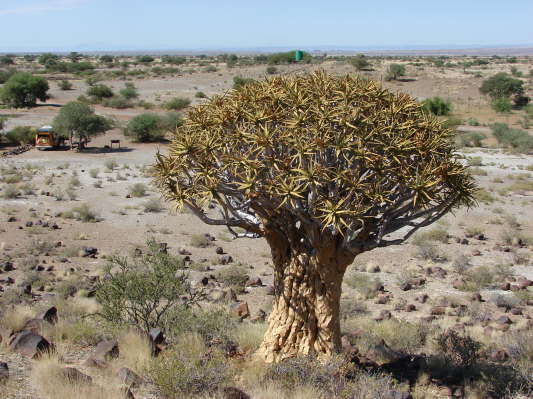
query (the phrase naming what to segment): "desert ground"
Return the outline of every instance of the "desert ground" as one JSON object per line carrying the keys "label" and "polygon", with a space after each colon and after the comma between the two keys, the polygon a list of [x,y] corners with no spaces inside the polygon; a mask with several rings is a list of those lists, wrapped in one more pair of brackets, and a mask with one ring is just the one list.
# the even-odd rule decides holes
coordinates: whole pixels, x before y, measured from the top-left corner
{"label": "desert ground", "polygon": [[[271,306],[273,277],[270,250],[264,239],[234,239],[225,227],[203,225],[194,215],[164,202],[151,180],[150,167],[158,150],[165,153],[168,143],[136,143],[120,129],[133,117],[148,111],[165,115],[164,103],[175,96],[191,99],[191,106],[207,100],[194,96],[201,91],[208,97],[231,90],[234,76],[259,80],[267,76],[266,65],[228,65],[208,56],[212,71],[196,58],[172,73],[155,76],[147,67],[143,77],[133,76],[100,81],[117,92],[128,82],[135,84],[140,100],[154,104],[149,111],[138,105],[120,110],[95,104],[96,113],[116,119],[116,128],[92,140],[83,152],[68,150],[29,151],[0,158],[0,361],[8,364],[9,375],[0,385],[0,398],[42,399],[75,396],[82,398],[127,397],[123,385],[134,398],[193,397],[250,398],[341,398],[340,393],[327,389],[320,378],[332,378],[323,365],[298,380],[296,364],[284,372],[256,364],[252,357],[261,340]],[[518,56],[518,62],[509,64],[504,58],[486,58],[490,63],[467,68],[436,66],[426,57],[370,57],[372,67],[359,72],[343,57],[327,58],[308,64],[276,65],[276,74],[298,74],[321,68],[333,74],[358,74],[381,82],[386,88],[407,93],[421,101],[438,95],[452,104],[451,119],[459,137],[475,132],[485,135],[479,147],[460,145],[459,150],[480,187],[477,206],[450,214],[401,245],[376,249],[358,256],[344,278],[341,308],[344,355],[358,359],[354,381],[366,388],[351,391],[346,398],[526,398],[533,394],[533,154],[514,151],[499,144],[492,135],[491,125],[498,122],[533,133],[524,110],[497,114],[479,88],[484,79],[515,66],[522,75],[527,94],[533,97],[532,58]],[[135,259],[147,252],[147,240],[166,244],[170,255],[185,258],[184,266],[193,287],[203,287],[207,295],[199,312],[212,311],[240,319],[231,329],[217,326],[238,347],[225,357],[224,368],[234,372],[214,390],[184,392],[167,388],[160,363],[167,348],[153,358],[150,343],[134,329],[101,320],[94,291],[105,277],[105,267],[115,254]],[[81,77],[57,72],[49,74],[51,100],[29,109],[0,109],[0,116],[7,116],[6,132],[17,126],[39,127],[51,123],[63,105],[85,94],[88,85]],[[441,363],[446,354],[437,343],[437,335],[451,329],[472,338],[481,345],[475,365],[460,362],[452,372]],[[34,323],[33,329],[57,348],[53,354],[32,358],[8,345],[10,334],[28,328],[27,323],[54,305],[58,317]],[[411,378],[386,367],[408,356],[425,361]],[[207,350],[192,332],[186,338],[167,335],[167,346],[177,345],[184,350]],[[390,63],[406,64],[406,75],[401,80],[385,81],[385,71]],[[116,340],[120,353],[105,352],[100,360],[98,343]],[[73,83],[72,90],[59,90],[57,82],[67,79]],[[66,366],[86,375],[64,377]],[[465,61],[464,57],[450,57],[444,61],[453,64]],[[112,139],[121,140],[121,149],[108,148]],[[10,186],[19,190],[15,197],[4,195]],[[206,369],[199,379],[215,378]],[[91,376],[92,383],[84,385],[84,376]]]}

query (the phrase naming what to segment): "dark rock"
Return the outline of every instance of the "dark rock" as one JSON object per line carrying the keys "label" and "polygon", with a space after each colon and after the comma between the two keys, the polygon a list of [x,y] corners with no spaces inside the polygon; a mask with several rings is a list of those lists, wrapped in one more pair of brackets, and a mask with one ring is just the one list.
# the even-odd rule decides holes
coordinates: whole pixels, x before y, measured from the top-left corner
{"label": "dark rock", "polygon": [[243,391],[238,388],[234,387],[225,387],[223,390],[224,399],[251,399],[251,397]]}
{"label": "dark rock", "polygon": [[93,257],[97,254],[98,250],[97,248],[93,247],[82,247],[83,255],[83,257]]}
{"label": "dark rock", "polygon": [[18,333],[13,336],[9,345],[12,350],[30,358],[35,358],[39,357],[42,353],[53,350],[53,346],[43,337],[40,335],[27,330]]}
{"label": "dark rock", "polygon": [[217,247],[215,251],[216,253],[216,254],[220,255],[224,254],[224,251],[222,247]]}
{"label": "dark rock", "polygon": [[13,216],[10,216],[7,220],[7,222],[17,222],[17,218]]}
{"label": "dark rock", "polygon": [[466,238],[461,239],[459,242],[461,245],[467,245],[469,244],[469,240]]}
{"label": "dark rock", "polygon": [[9,378],[9,369],[8,364],[4,362],[0,362],[0,384],[5,383]]}
{"label": "dark rock", "polygon": [[266,318],[266,312],[261,309],[259,309],[256,314],[255,316],[250,319],[250,322],[255,323],[260,322],[264,322]]}
{"label": "dark rock", "polygon": [[14,271],[13,263],[10,261],[6,261],[2,263],[2,268],[4,272]]}
{"label": "dark rock", "polygon": [[416,311],[416,306],[413,304],[408,304],[407,306],[406,304],[405,311],[408,312]]}
{"label": "dark rock", "polygon": [[88,385],[92,384],[92,378],[85,374],[74,368],[66,367],[61,370],[61,375],[64,379],[68,380],[69,383],[77,385]]}
{"label": "dark rock", "polygon": [[93,358],[102,360],[106,360],[112,358],[117,358],[119,355],[119,349],[117,341],[113,340],[109,340],[107,341],[102,341],[98,343],[93,354]]}
{"label": "dark rock", "polygon": [[33,226],[33,222],[31,221],[29,221],[25,223],[25,227],[31,227]]}
{"label": "dark rock", "polygon": [[471,300],[477,302],[484,302],[480,293],[478,291],[477,293],[473,293],[471,297]]}
{"label": "dark rock", "polygon": [[428,299],[429,298],[427,294],[424,294],[426,293],[418,295],[415,299],[416,301],[422,303],[426,303],[426,302]]}
{"label": "dark rock", "polygon": [[487,237],[482,233],[478,234],[477,234],[473,237],[476,238],[478,240],[483,241],[487,240]]}
{"label": "dark rock", "polygon": [[501,282],[500,288],[501,290],[508,291],[510,290],[511,284],[508,282],[503,282],[502,284]]}
{"label": "dark rock", "polygon": [[7,283],[5,284],[11,285],[15,283],[15,280],[11,277],[7,277],[5,281]]}
{"label": "dark rock", "polygon": [[411,290],[412,287],[410,283],[409,282],[405,282],[403,283],[398,287],[403,291],[407,291]]}
{"label": "dark rock", "polygon": [[521,309],[517,308],[512,308],[510,311],[511,314],[514,315],[522,315],[523,313]]}
{"label": "dark rock", "polygon": [[446,311],[446,307],[442,306],[436,306],[431,309],[430,314],[435,316],[438,315],[444,315]]}
{"label": "dark rock", "polygon": [[242,320],[250,316],[250,313],[249,308],[247,302],[243,302],[237,304],[233,307],[234,313]]}
{"label": "dark rock", "polygon": [[46,310],[40,313],[36,316],[36,319],[41,319],[49,323],[53,324],[57,323],[58,320],[57,309],[54,305]]}
{"label": "dark rock", "polygon": [[500,316],[495,322],[501,325],[506,324],[512,324],[512,323],[511,319],[507,316],[503,315],[504,316]]}
{"label": "dark rock", "polygon": [[23,290],[24,294],[29,295],[31,295],[32,289],[32,288],[31,284],[25,284],[23,288]]}
{"label": "dark rock", "polygon": [[59,226],[55,223],[54,223],[50,226],[51,228],[51,229],[55,230],[59,229]]}
{"label": "dark rock", "polygon": [[262,280],[259,277],[250,279],[246,282],[246,286],[256,287],[261,286],[262,286]]}
{"label": "dark rock", "polygon": [[233,262],[233,259],[231,255],[225,255],[220,257],[219,262],[221,265],[225,265],[229,264]]}
{"label": "dark rock", "polygon": [[208,277],[204,277],[201,279],[201,283],[203,286],[207,286],[209,283],[209,279]]}
{"label": "dark rock", "polygon": [[379,321],[391,319],[392,317],[392,315],[390,311],[386,310],[381,310],[379,314],[374,318],[375,321]]}
{"label": "dark rock", "polygon": [[129,368],[128,368],[123,367],[118,369],[116,373],[116,377],[118,378],[121,383],[126,385],[129,387],[136,387],[142,384],[143,381],[141,377],[139,376]]}

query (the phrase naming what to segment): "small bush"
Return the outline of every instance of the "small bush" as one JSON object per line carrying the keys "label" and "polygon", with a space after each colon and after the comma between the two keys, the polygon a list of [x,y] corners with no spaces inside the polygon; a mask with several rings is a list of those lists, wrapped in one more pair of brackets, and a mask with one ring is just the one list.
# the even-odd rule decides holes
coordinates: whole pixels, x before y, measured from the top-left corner
{"label": "small bush", "polygon": [[449,238],[448,232],[444,229],[440,227],[436,227],[432,229],[422,232],[417,233],[413,239],[413,244],[418,244],[425,241],[436,241],[444,243],[448,243],[448,236]]}
{"label": "small bush", "polygon": [[129,193],[132,197],[136,197],[136,198],[145,196],[147,191],[147,186],[143,183],[136,183],[129,188]]}
{"label": "small bush", "polygon": [[16,145],[21,145],[30,144],[34,143],[35,139],[35,129],[27,126],[18,126],[7,132],[5,136],[9,144]]}
{"label": "small bush", "polygon": [[16,185],[12,184],[8,184],[10,185],[5,185],[2,190],[1,193],[2,198],[7,199],[13,199],[17,198],[20,194],[19,190]]}
{"label": "small bush", "polygon": [[389,81],[396,80],[405,75],[406,71],[404,65],[398,64],[393,63],[388,66],[385,77],[385,80]]}
{"label": "small bush", "polygon": [[92,169],[88,171],[90,172],[89,173],[90,177],[95,178],[95,179],[98,178],[99,173],[99,169]]}
{"label": "small bush", "polygon": [[180,337],[181,338],[174,350],[167,351],[153,361],[148,373],[149,377],[165,397],[179,398],[188,397],[200,397],[200,395],[213,395],[220,391],[224,385],[230,383],[232,375],[231,370],[223,353],[205,347],[199,338],[193,335]]}
{"label": "small bush", "polygon": [[201,91],[197,91],[195,94],[195,98],[205,98],[207,97],[205,93]]}
{"label": "small bush", "polygon": [[266,69],[266,73],[270,75],[276,74],[278,71],[276,67],[274,66],[268,66]]}
{"label": "small bush", "polygon": [[248,78],[244,78],[240,76],[234,76],[233,79],[233,89],[238,89],[248,84],[254,83],[255,81],[254,79]]}
{"label": "small bush", "polygon": [[219,272],[217,275],[217,280],[225,286],[230,287],[234,289],[238,292],[243,292],[245,288],[246,283],[249,279],[249,275],[246,270],[242,267],[237,266],[233,266]]}
{"label": "small bush", "polygon": [[137,90],[133,83],[129,82],[126,82],[124,88],[120,90],[120,96],[127,100],[137,99],[139,95]]}
{"label": "small bush", "polygon": [[190,100],[186,98],[180,97],[176,97],[164,103],[164,107],[169,110],[174,110],[178,111],[183,109],[189,106],[190,104]]}
{"label": "small bush", "polygon": [[437,346],[443,356],[454,365],[461,367],[470,367],[476,363],[477,363],[480,354],[481,344],[468,336],[462,336],[453,330],[448,330],[437,336],[436,340]]}
{"label": "small bush", "polygon": [[501,123],[497,123],[491,126],[492,133],[499,143],[505,146],[510,147],[522,152],[528,152],[533,150],[533,137],[526,131],[518,129],[514,129],[510,128],[507,124]]}
{"label": "small bush", "polygon": [[480,156],[475,156],[477,157],[468,157],[467,160],[467,164],[470,166],[483,166],[482,159]]}
{"label": "small bush", "polygon": [[374,298],[377,294],[383,285],[379,279],[371,277],[363,273],[353,272],[344,279],[347,285],[357,290],[360,295],[365,299]]}
{"label": "small bush", "polygon": [[105,85],[99,84],[101,85],[95,85],[90,87],[87,91],[87,95],[99,101],[100,101],[105,98],[110,98],[114,96],[114,94],[111,88]]}
{"label": "small bush", "polygon": [[165,209],[164,208],[164,207],[159,199],[158,199],[152,198],[154,199],[150,199],[143,204],[143,207],[145,212],[154,213],[158,213]]}
{"label": "small bush", "polygon": [[75,207],[68,211],[62,213],[61,215],[63,218],[72,219],[88,223],[89,222],[95,222],[99,221],[97,214],[92,210],[91,210],[87,204],[82,204],[81,206]]}
{"label": "small bush", "polygon": [[450,114],[451,110],[451,104],[450,102],[439,97],[435,97],[428,99],[423,102],[423,109],[427,112],[437,116],[446,116]]}
{"label": "small bush", "polygon": [[[182,259],[162,251],[155,241],[148,241],[148,251],[145,255],[136,258],[132,261],[125,257],[115,256],[111,257],[105,269],[105,277],[97,288],[96,299],[102,306],[100,313],[101,317],[110,322],[121,325],[130,325],[138,327],[147,332],[152,328],[160,326],[163,318],[168,311],[179,306],[191,306],[196,302],[195,297],[191,295],[193,291],[188,282],[186,274],[179,271],[183,269],[184,263]],[[183,299],[183,295],[190,295],[188,301]]]}
{"label": "small bush", "polygon": [[478,291],[487,287],[492,284],[495,278],[495,274],[489,267],[485,266],[480,266],[473,268],[469,269],[465,274],[465,290],[470,291]]}
{"label": "small bush", "polygon": [[201,248],[205,248],[211,245],[211,241],[208,236],[200,234],[195,234],[191,236],[190,240],[190,244],[194,247]]}
{"label": "small bush", "polygon": [[59,89],[65,91],[72,90],[72,86],[73,87],[71,82],[67,80],[63,80],[58,83],[58,87],[61,88]]}
{"label": "small bush", "polygon": [[102,106],[118,109],[124,109],[133,107],[133,104],[126,98],[122,96],[114,96],[112,97],[104,100],[102,104],[104,105]]}

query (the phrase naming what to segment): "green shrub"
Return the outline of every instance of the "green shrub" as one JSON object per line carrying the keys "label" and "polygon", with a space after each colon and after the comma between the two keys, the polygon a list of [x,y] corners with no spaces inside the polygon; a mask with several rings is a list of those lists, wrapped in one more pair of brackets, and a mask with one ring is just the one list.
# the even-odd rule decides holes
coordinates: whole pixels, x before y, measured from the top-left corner
{"label": "green shrub", "polygon": [[63,80],[58,83],[58,88],[59,86],[60,90],[67,91],[72,89],[72,87],[73,87],[71,82],[67,80]]}
{"label": "green shrub", "polygon": [[435,97],[428,99],[423,102],[423,109],[427,112],[437,116],[446,116],[450,114],[451,110],[451,104],[450,102],[439,97]]}
{"label": "green shrub", "polygon": [[468,269],[465,274],[465,290],[470,291],[478,291],[487,287],[492,284],[495,278],[495,274],[489,267],[485,266],[479,266]]}
{"label": "green shrub", "polygon": [[254,83],[255,81],[254,79],[248,78],[244,78],[240,76],[234,76],[233,79],[233,89],[238,89],[248,84]]}
{"label": "green shrub", "polygon": [[470,166],[483,166],[482,159],[480,156],[475,156],[477,157],[468,157],[467,160],[467,164]]}
{"label": "green shrub", "polygon": [[512,77],[505,73],[501,72],[494,75],[487,79],[483,81],[482,85],[479,90],[483,94],[489,95],[492,99],[507,98],[507,99],[513,95],[519,95],[523,94],[523,82],[519,79],[512,78]]}
{"label": "green shrub", "polygon": [[143,63],[151,63],[155,60],[154,57],[147,55],[144,55],[137,57],[137,61]]}
{"label": "green shrub", "polygon": [[169,398],[202,397],[206,395],[213,395],[221,391],[224,386],[231,383],[232,372],[223,353],[219,351],[210,349],[204,346],[193,336],[184,336],[174,350],[166,351],[154,360],[148,372],[149,377],[164,396]]}
{"label": "green shrub", "polygon": [[98,176],[100,170],[98,169],[90,169],[89,172],[90,177],[95,178],[95,179],[99,177]]}
{"label": "green shrub", "polygon": [[446,127],[452,129],[458,128],[456,127],[463,124],[463,123],[462,119],[455,117],[451,117],[447,119],[446,119],[441,123]]}
{"label": "green shrub", "polygon": [[195,98],[205,98],[207,97],[204,92],[200,91],[197,91],[195,94]]}
{"label": "green shrub", "polygon": [[358,70],[360,71],[365,69],[369,67],[371,65],[370,64],[367,58],[364,54],[358,54],[358,55],[349,59],[349,63],[353,66]]}
{"label": "green shrub", "polygon": [[133,83],[129,82],[126,82],[124,88],[119,91],[120,95],[124,98],[128,100],[136,99],[139,95],[137,90]]}
{"label": "green shrub", "polygon": [[206,235],[202,234],[193,234],[190,239],[190,244],[194,247],[200,248],[204,248],[209,246],[211,245],[211,241]]}
{"label": "green shrub", "polygon": [[143,113],[131,119],[124,130],[124,134],[131,137],[138,142],[154,142],[164,140],[165,132],[165,125],[161,116],[153,113]]}
{"label": "green shrub", "polygon": [[173,110],[177,110],[175,111],[181,110],[189,106],[190,104],[190,100],[186,98],[180,97],[176,97],[166,102],[164,106],[166,109]]}
{"label": "green shrub", "polygon": [[193,292],[187,279],[187,275],[181,271],[184,266],[183,259],[169,254],[160,250],[160,246],[154,241],[148,241],[148,249],[146,254],[131,260],[126,257],[112,256],[105,269],[105,277],[97,287],[96,298],[102,307],[99,313],[101,317],[109,322],[120,325],[131,325],[148,333],[151,328],[160,326],[166,313],[175,308],[181,306],[189,307],[196,303],[195,297],[191,295],[184,301],[184,296]]}
{"label": "green shrub", "polygon": [[13,145],[21,145],[30,144],[34,143],[35,139],[35,135],[36,133],[34,128],[27,126],[18,126],[7,132],[5,136],[8,142]]}
{"label": "green shrub", "polygon": [[0,70],[0,84],[4,84],[5,82],[9,80],[9,78],[17,72],[16,69],[10,68],[4,70]]}
{"label": "green shrub", "polygon": [[387,81],[398,80],[400,77],[405,76],[406,70],[404,65],[393,63],[388,66],[386,73],[385,78]]}
{"label": "green shrub", "polygon": [[447,244],[449,235],[447,231],[440,227],[435,227],[430,230],[419,232],[413,237],[413,243],[416,244],[426,241],[435,241]]}
{"label": "green shrub", "polygon": [[102,104],[104,105],[102,106],[118,109],[124,109],[133,107],[133,105],[127,98],[120,96],[114,96],[112,97],[104,100]]}
{"label": "green shrub", "polygon": [[112,89],[108,86],[101,84],[97,85],[95,85],[90,87],[87,91],[87,95],[99,101],[100,101],[105,98],[110,98],[114,96]]}
{"label": "green shrub", "polygon": [[482,147],[482,141],[487,138],[486,137],[483,133],[474,132],[471,132],[467,133],[463,133],[457,136],[457,141],[459,146],[462,147]]}
{"label": "green shrub", "polygon": [[510,147],[522,152],[530,152],[533,148],[533,138],[528,132],[523,130],[510,128],[507,124],[501,123],[497,123],[491,126],[492,133],[499,143],[505,146]]}
{"label": "green shrub", "polygon": [[268,66],[266,69],[266,73],[270,75],[276,74],[278,71],[276,67],[274,66]]}
{"label": "green shrub", "polygon": [[512,104],[510,100],[508,98],[504,97],[500,97],[493,100],[491,103],[492,108],[497,112],[502,113],[507,113],[511,112],[512,108]]}

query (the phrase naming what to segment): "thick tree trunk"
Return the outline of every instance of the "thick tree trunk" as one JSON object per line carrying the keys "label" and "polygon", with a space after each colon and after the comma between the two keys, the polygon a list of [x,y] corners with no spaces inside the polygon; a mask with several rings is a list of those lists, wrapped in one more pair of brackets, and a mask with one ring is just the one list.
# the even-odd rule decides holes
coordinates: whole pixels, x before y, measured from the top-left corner
{"label": "thick tree trunk", "polygon": [[287,358],[308,355],[320,357],[329,356],[341,349],[339,310],[342,281],[345,269],[351,260],[341,259],[334,248],[328,248],[312,255],[290,247],[288,243],[280,245],[270,240],[275,269],[275,296],[272,311],[269,318],[269,326],[257,354],[267,362],[277,362]]}

